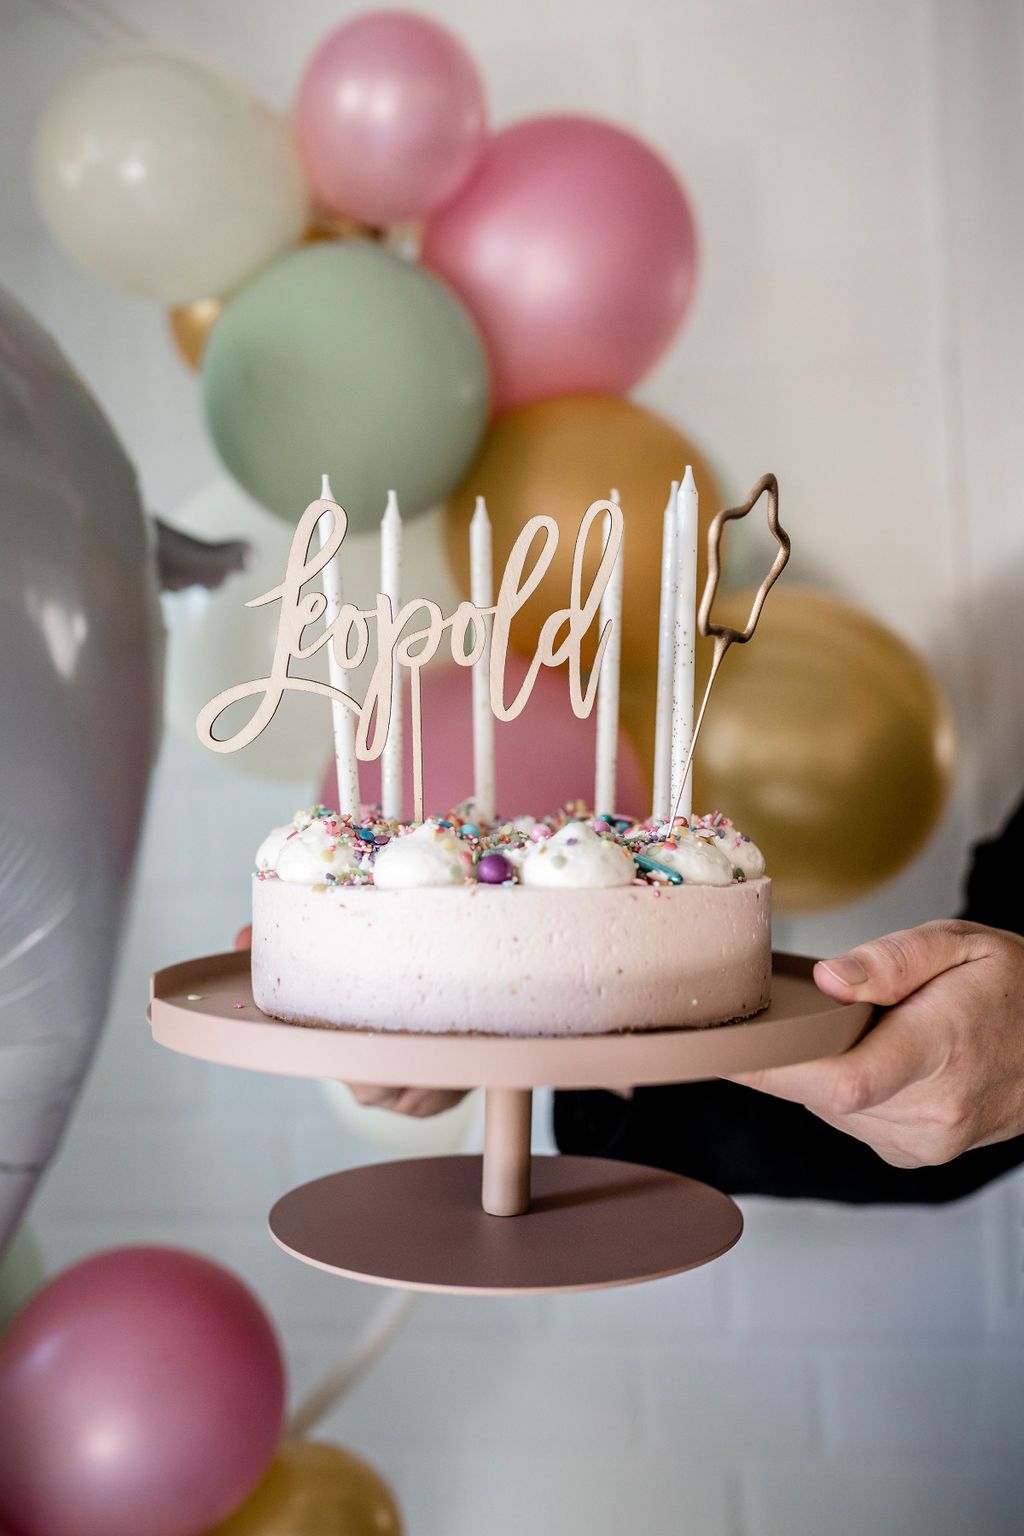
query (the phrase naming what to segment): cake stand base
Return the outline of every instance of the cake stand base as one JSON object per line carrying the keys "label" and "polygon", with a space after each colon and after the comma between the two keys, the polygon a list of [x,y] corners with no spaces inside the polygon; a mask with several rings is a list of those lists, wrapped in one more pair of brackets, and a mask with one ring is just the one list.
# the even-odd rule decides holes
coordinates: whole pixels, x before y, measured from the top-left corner
{"label": "cake stand base", "polygon": [[486,1214],[481,1205],[482,1160],[475,1155],[395,1161],[338,1172],[305,1184],[279,1199],[269,1215],[270,1232],[282,1249],[313,1266],[362,1281],[414,1290],[496,1295],[578,1291],[640,1283],[691,1269],[719,1257],[739,1241],[743,1216],[729,1197],[702,1183],[664,1171],[611,1160],[563,1155],[532,1158],[530,1208],[513,1220]]}

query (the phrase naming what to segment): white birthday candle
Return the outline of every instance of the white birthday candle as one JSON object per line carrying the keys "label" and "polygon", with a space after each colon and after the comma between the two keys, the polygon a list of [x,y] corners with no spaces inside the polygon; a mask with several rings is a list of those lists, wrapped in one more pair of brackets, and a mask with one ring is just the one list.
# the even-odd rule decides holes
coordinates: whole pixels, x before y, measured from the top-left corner
{"label": "white birthday candle", "polygon": [[[623,549],[621,545],[600,605],[599,632],[603,632],[607,624],[611,623],[611,634],[602,660],[597,699],[595,789],[594,794],[594,810],[599,815],[613,815],[616,809],[621,655],[621,623],[623,580]],[[604,522],[605,542],[611,537],[611,517],[606,512]],[[609,498],[619,505],[619,493],[613,489]]]}
{"label": "white birthday candle", "polygon": [[[332,700],[332,715],[336,768],[338,807],[340,813],[358,820],[360,812],[358,774],[355,747],[355,714],[343,704]],[[323,589],[326,600],[325,625],[330,626],[337,618],[344,601],[341,566],[341,554],[338,550],[324,567],[321,574]],[[330,685],[341,692],[349,693],[349,673],[332,642],[327,648]],[[336,513],[325,513],[320,518],[317,526],[321,549],[332,534]],[[337,506],[327,474],[322,477],[321,499]]]}
{"label": "white birthday candle", "polygon": [[[483,654],[472,670],[474,785],[475,812],[484,821],[492,821],[495,814],[495,766],[494,717],[491,709],[489,679],[490,642],[492,618],[484,618],[486,638]],[[471,601],[477,609],[483,611],[494,605],[491,525],[484,498],[478,495],[470,529],[470,563]]]}
{"label": "white birthday candle", "polygon": [[671,756],[675,615],[677,583],[676,552],[677,511],[676,506],[679,482],[673,480],[664,513],[661,574],[655,728],[654,769],[651,818],[666,820],[671,810]]}
{"label": "white birthday candle", "polygon": [[692,740],[694,717],[697,543],[698,537],[698,495],[691,467],[687,465],[677,496],[676,565],[678,575],[675,614],[675,646],[671,738],[671,805],[678,805],[678,815],[689,817],[692,809],[692,775],[688,774],[686,786],[680,798],[680,780]]}
{"label": "white birthday candle", "polygon": [[[393,671],[390,727],[381,758],[381,780],[382,812],[385,818],[401,821],[404,805],[402,693],[400,670],[396,664]],[[402,527],[396,493],[390,489],[381,526],[380,592],[390,598],[393,615],[400,608]]]}

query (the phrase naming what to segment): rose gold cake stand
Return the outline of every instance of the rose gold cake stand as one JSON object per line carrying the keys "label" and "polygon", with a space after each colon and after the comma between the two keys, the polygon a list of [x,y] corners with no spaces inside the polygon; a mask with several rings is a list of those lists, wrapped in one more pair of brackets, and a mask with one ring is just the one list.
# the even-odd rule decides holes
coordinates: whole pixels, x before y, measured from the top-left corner
{"label": "rose gold cake stand", "polygon": [[307,1183],[279,1200],[270,1213],[270,1231],[281,1247],[309,1264],[361,1280],[411,1289],[496,1294],[594,1289],[655,1279],[706,1263],[732,1248],[742,1232],[742,1216],[728,1195],[674,1173],[603,1159],[568,1156],[530,1157],[532,1089],[540,1086],[581,1089],[689,1081],[843,1052],[861,1036],[871,1019],[868,1005],[837,1005],[813,986],[810,959],[775,955],[772,1002],[765,1013],[748,1022],[710,1028],[562,1038],[410,1033],[290,1025],[267,1017],[253,1004],[247,952],[211,956],[157,971],[152,981],[149,1016],[155,1041],[172,1049],[213,1062],[275,1073],[397,1086],[485,1088],[484,1155],[411,1159],[351,1169]]}

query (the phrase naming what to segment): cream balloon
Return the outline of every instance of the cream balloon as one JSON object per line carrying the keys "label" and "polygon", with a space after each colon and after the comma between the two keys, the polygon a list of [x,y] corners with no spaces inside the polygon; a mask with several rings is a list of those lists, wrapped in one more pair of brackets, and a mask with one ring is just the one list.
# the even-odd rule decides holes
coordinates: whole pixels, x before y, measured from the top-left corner
{"label": "cream balloon", "polygon": [[359,1104],[346,1084],[323,1079],[320,1086],[332,1111],[346,1128],[365,1144],[400,1157],[427,1157],[458,1153],[465,1147],[477,1121],[482,1090],[474,1090],[453,1107],[438,1114],[420,1118],[386,1109]]}
{"label": "cream balloon", "polygon": [[181,304],[225,293],[298,240],[308,219],[308,196],[288,126],[240,82],[197,59],[158,48],[141,46],[104,52],[69,78],[48,105],[35,136],[32,173],[38,204],[52,235],[79,264],[121,289],[167,303]]}
{"label": "cream balloon", "polygon": [[[170,640],[166,690],[168,726],[189,742],[195,739],[195,718],[202,706],[218,692],[234,684],[268,674],[277,631],[274,608],[246,609],[247,600],[275,586],[283,578],[294,530],[248,497],[233,481],[223,480],[209,485],[180,508],[169,521],[186,532],[209,540],[246,539],[253,548],[246,571],[228,577],[215,592],[194,588],[164,599]],[[331,751],[331,716],[325,700],[290,693],[272,723],[253,743],[236,753],[217,755],[217,761],[256,777],[309,781],[311,797]],[[403,532],[403,589],[408,595],[429,597],[450,614],[461,600],[443,550],[442,513],[438,508],[405,525]],[[347,536],[342,550],[344,599],[363,607],[372,607],[379,584],[380,541],[377,533]],[[371,655],[352,675],[353,694],[361,698],[374,663]],[[327,681],[326,654],[322,652],[302,666],[303,674]],[[239,705],[226,712],[220,728],[226,735],[239,726],[249,706]],[[311,486],[310,500],[319,493],[319,482]],[[343,490],[334,488],[343,503]]]}

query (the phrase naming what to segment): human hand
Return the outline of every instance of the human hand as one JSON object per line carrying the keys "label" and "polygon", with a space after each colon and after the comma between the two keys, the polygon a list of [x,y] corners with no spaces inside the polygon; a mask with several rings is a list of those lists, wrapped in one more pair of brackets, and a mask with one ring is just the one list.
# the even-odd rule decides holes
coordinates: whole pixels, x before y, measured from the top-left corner
{"label": "human hand", "polygon": [[466,1096],[467,1090],[448,1090],[392,1087],[351,1083],[347,1085],[358,1103],[364,1106],[384,1109],[417,1118],[427,1118],[452,1108]]}
{"label": "human hand", "polygon": [[[418,1118],[426,1118],[452,1108],[464,1098],[466,1091],[387,1087],[378,1085],[347,1084],[358,1103],[364,1106],[386,1109]],[[247,924],[236,935],[233,946],[237,951],[251,948],[252,926]]]}
{"label": "human hand", "polygon": [[730,1076],[733,1081],[804,1105],[824,1121],[868,1144],[887,1162],[903,1169],[944,1163],[973,1148],[1000,1141],[1024,1132],[1024,939],[1007,932],[960,921],[937,921],[877,939],[813,969],[818,988],[839,1002],[867,1001],[886,1008],[869,1034],[844,1055]]}

